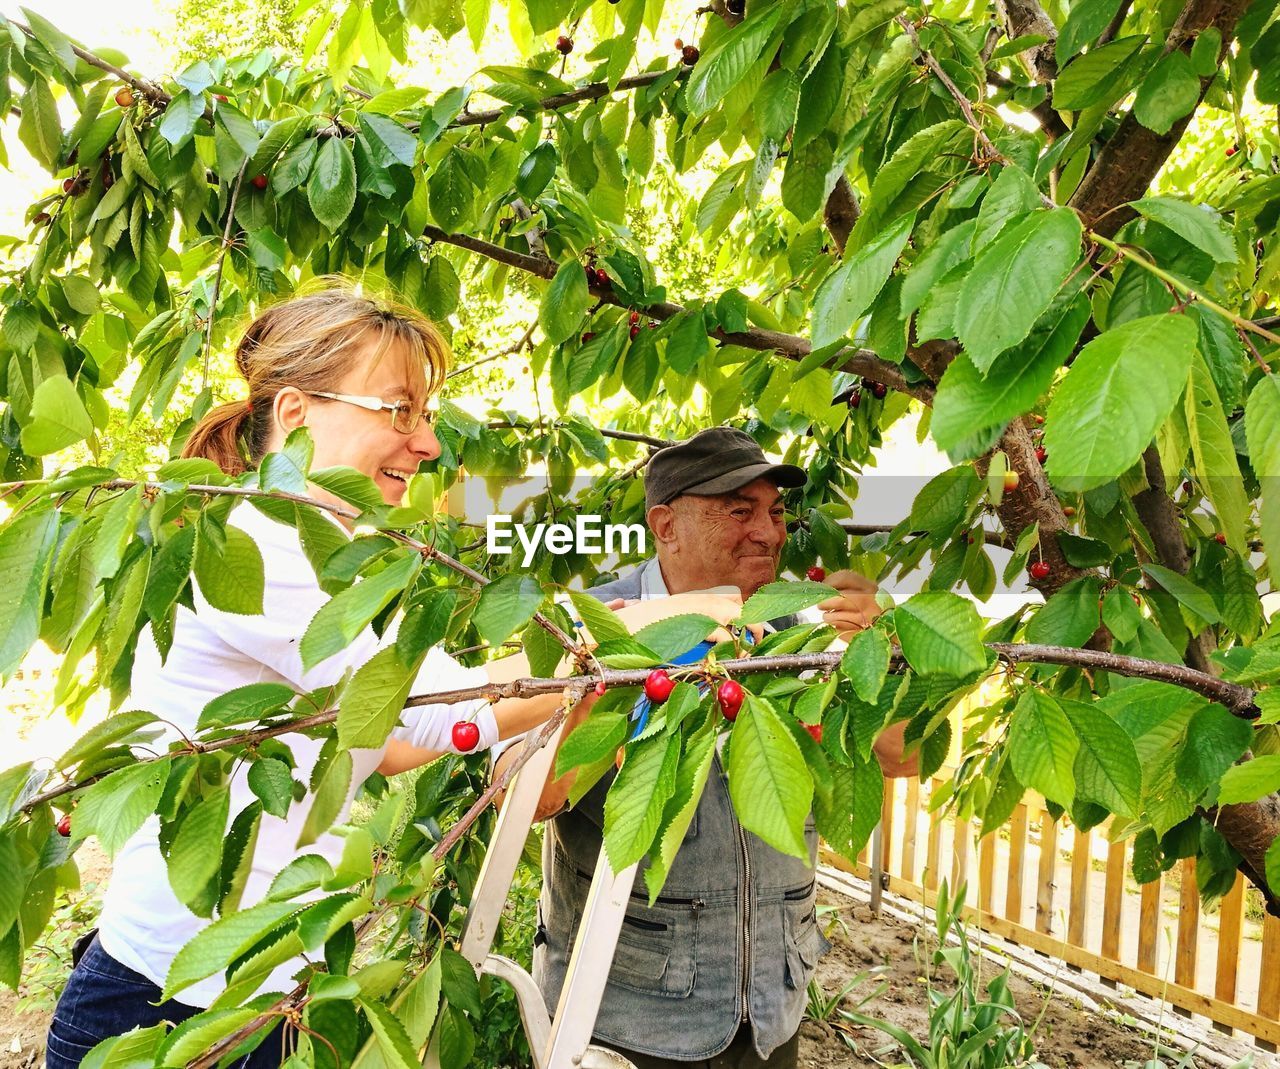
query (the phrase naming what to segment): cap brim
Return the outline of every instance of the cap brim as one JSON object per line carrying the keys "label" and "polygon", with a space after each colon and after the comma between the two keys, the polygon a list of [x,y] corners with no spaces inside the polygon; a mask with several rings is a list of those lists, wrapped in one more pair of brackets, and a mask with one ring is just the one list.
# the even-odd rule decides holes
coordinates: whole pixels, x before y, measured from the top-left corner
{"label": "cap brim", "polygon": [[797,466],[786,464],[775,464],[766,462],[743,467],[685,489],[680,493],[698,496],[708,496],[732,492],[762,477],[771,479],[778,487],[791,488],[804,486],[807,481],[807,473]]}

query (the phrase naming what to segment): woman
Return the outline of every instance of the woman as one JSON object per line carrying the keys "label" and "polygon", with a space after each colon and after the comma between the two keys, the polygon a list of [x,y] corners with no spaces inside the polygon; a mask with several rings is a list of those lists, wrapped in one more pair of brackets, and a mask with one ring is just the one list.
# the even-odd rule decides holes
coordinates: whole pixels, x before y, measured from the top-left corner
{"label": "woman", "polygon": [[[289,432],[305,425],[314,443],[313,468],[348,465],[371,477],[389,505],[400,504],[409,475],[441,453],[427,404],[444,383],[449,350],[439,332],[415,310],[367,298],[329,280],[327,288],[276,304],[253,320],[237,349],[236,364],[248,387],[248,400],[215,408],[193,429],[183,455],[210,459],[231,476],[239,474],[282,446]],[[163,661],[148,627],[140,636],[132,677],[132,702],[191,734],[208,701],[236,687],[263,681],[284,682],[301,693],[335,683],[396,638],[394,626],[379,637],[368,627],[347,648],[305,670],[297,648],[310,620],[326,601],[294,529],[241,502],[227,521],[253,537],[263,556],[265,580],[262,615],[237,615],[212,608],[193,584],[196,612],[179,606],[170,651]],[[175,953],[209,922],[189,911],[175,895],[160,847],[158,819],[153,815],[117,856],[96,935],[82,951],[60,1000],[48,1036],[48,1069],[71,1069],[102,1039],[161,1021],[180,1022],[210,1004],[225,988],[217,973],[180,991],[180,1000],[159,1001]],[[340,823],[360,783],[376,770],[387,775],[419,766],[452,749],[451,728],[461,719],[477,723],[482,747],[537,726],[559,706],[560,694],[533,698],[412,707],[381,749],[355,750]],[[343,840],[325,831],[314,843],[298,842],[314,797],[309,794],[282,818],[264,812],[241,909],[262,900],[276,874],[299,853],[315,852],[336,863]],[[467,669],[436,647],[429,652],[411,692],[420,694],[531,675],[523,654]],[[719,593],[699,592],[628,607],[618,614],[633,628],[678,613],[700,612],[726,623],[738,614],[741,602]],[[296,763],[294,779],[307,784],[323,742],[298,735],[286,737]],[[242,761],[231,781],[231,817],[254,801]],[[296,958],[273,970],[260,991],[289,991],[302,960]],[[245,1069],[265,1069],[281,1061],[281,1045],[272,1040],[247,1057]],[[339,500],[312,485],[313,497]]]}

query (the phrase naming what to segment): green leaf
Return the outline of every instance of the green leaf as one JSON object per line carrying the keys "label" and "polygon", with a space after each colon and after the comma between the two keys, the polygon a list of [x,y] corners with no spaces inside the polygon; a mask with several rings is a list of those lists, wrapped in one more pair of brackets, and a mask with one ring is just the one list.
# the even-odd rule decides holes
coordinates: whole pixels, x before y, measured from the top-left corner
{"label": "green leaf", "polygon": [[556,757],[555,771],[557,777],[576,767],[587,765],[612,755],[626,739],[629,728],[629,717],[622,713],[594,711],[571,732],[561,745]]}
{"label": "green leaf", "polygon": [[317,220],[330,231],[336,232],[349,215],[355,203],[356,187],[356,173],[351,147],[344,139],[333,137],[325,139],[318,152],[307,183],[308,202]]}
{"label": "green leaf", "polygon": [[839,596],[839,592],[826,584],[804,580],[772,582],[761,587],[744,602],[742,611],[736,622],[743,625],[767,622],[794,614],[830,598]]}
{"label": "green leaf", "polygon": [[203,113],[204,103],[202,94],[183,89],[173,97],[165,109],[158,128],[160,135],[176,148],[182,145],[192,134],[198,121]]}
{"label": "green leaf", "polygon": [[997,239],[981,251],[961,287],[956,325],[957,335],[977,370],[987,373],[1000,353],[1026,338],[1040,316],[1046,309],[1080,258],[1081,223],[1075,212],[1066,208],[1034,212],[1003,230]]}
{"label": "green leaf", "polygon": [[1259,524],[1269,564],[1273,571],[1280,568],[1280,437],[1274,431],[1280,424],[1280,379],[1274,373],[1260,376],[1248,397],[1245,414],[1246,437],[1251,465],[1259,480],[1262,498]]}
{"label": "green leaf", "polygon": [[1064,699],[1059,703],[1080,742],[1074,768],[1077,800],[1092,801],[1119,815],[1136,818],[1141,806],[1141,772],[1133,742],[1125,731],[1104,711],[1098,707]]}
{"label": "green leaf", "polygon": [[264,584],[264,569],[261,555],[252,538],[237,526],[229,525],[220,532],[202,522],[197,537],[195,556],[195,574],[201,593],[214,608],[230,613],[249,615],[261,613]]}
{"label": "green leaf", "polygon": [[89,437],[93,432],[93,423],[74,385],[63,375],[54,375],[38,385],[32,397],[30,421],[23,427],[21,437],[24,451],[30,455],[41,456],[57,452]]}
{"label": "green leaf", "polygon": [[56,170],[61,154],[62,130],[56,103],[48,84],[42,76],[32,77],[31,83],[21,102],[22,113],[18,129],[20,139],[36,160],[48,170]]}
{"label": "green leaf", "polygon": [[329,830],[347,802],[353,767],[352,757],[347,749],[327,751],[332,755],[328,761],[318,760],[314,770],[311,785],[311,805],[296,844],[298,849],[315,842],[320,835]]}
{"label": "green leaf", "polygon": [[229,814],[230,792],[225,788],[215,788],[213,793],[200,800],[185,814],[169,849],[167,868],[170,885],[179,901],[201,916],[209,916],[212,908],[198,908],[210,882],[219,874]]}
{"label": "green leaf", "polygon": [[824,841],[850,862],[854,862],[881,818],[884,790],[884,778],[878,760],[872,756],[865,760],[855,754],[851,765],[835,765],[832,769],[832,791],[829,803],[820,792],[815,795],[814,815],[817,827]]}
{"label": "green leaf", "polygon": [[1248,556],[1245,533],[1250,507],[1236,455],[1236,449],[1217,389],[1204,357],[1197,353],[1193,359],[1184,404],[1188,436],[1191,442],[1194,470],[1218,517],[1218,528],[1226,534],[1228,543],[1239,555]]}
{"label": "green leaf", "polygon": [[162,760],[128,766],[91,785],[84,793],[76,810],[73,833],[77,840],[96,834],[104,851],[111,857],[134,834],[158,804],[167,777],[169,764]]}
{"label": "green leaf", "polygon": [[991,428],[1002,430],[1009,421],[1031,410],[1053,382],[1054,376],[1076,344],[1091,314],[1088,298],[1077,292],[1059,294],[1031,331],[1026,340],[996,357],[984,375],[965,352],[958,353],[944,372],[934,400],[930,428],[934,441],[954,461],[971,459],[986,451],[979,430]]}
{"label": "green leaf", "polygon": [[1140,85],[1132,113],[1142,125],[1161,135],[1167,134],[1176,122],[1191,114],[1199,101],[1201,88],[1200,81],[1193,68],[1190,56],[1178,48],[1165,53]]}
{"label": "green leaf", "polygon": [[689,738],[677,771],[675,789],[666,806],[656,844],[650,851],[650,863],[644,873],[651,906],[655,903],[665,883],[672,864],[698,808],[715,753],[716,734],[713,727],[709,725]]}
{"label": "green leaf", "polygon": [[1140,214],[1166,227],[1219,263],[1234,263],[1238,258],[1230,230],[1216,211],[1205,205],[1196,205],[1171,197],[1158,196],[1141,199],[1130,203]]}
{"label": "green leaf", "polygon": [[1031,643],[1083,647],[1099,626],[1100,579],[1091,576],[1072,581],[1050,597],[1031,619],[1027,627],[1027,641]]}
{"label": "green leaf", "polygon": [[347,748],[380,748],[385,744],[404,708],[416,677],[416,672],[401,661],[395,645],[383,648],[355,672],[341,693],[337,723],[339,744]]}
{"label": "green leaf", "polygon": [[612,871],[617,874],[639,861],[650,848],[659,829],[666,804],[674,792],[681,744],[679,736],[656,736],[635,744],[629,748],[621,769],[606,798],[604,810],[604,846]]}
{"label": "green leaf", "polygon": [[1222,805],[1254,802],[1280,790],[1280,755],[1262,755],[1228,768],[1222,776],[1217,802]]}
{"label": "green leaf", "polygon": [[463,162],[460,150],[455,150],[446,155],[437,165],[428,179],[429,202],[432,214],[443,229],[452,231],[460,227],[469,217],[474,197],[474,189]]}
{"label": "green leaf", "polygon": [[52,23],[38,13],[25,6],[20,9],[26,17],[31,31],[49,53],[71,77],[77,76],[77,60],[70,39]]}
{"label": "green leaf", "polygon": [[1079,110],[1118,99],[1128,88],[1127,74],[1146,41],[1146,36],[1134,35],[1110,42],[1074,59],[1063,69],[1054,83],[1053,104],[1059,110]]}
{"label": "green leaf", "polygon": [[95,725],[78,738],[73,744],[56,762],[58,768],[65,770],[97,754],[108,746],[129,738],[138,733],[140,728],[157,722],[159,718],[154,714],[143,711],[131,711],[114,714]]}
{"label": "green leaf", "polygon": [[294,903],[278,902],[264,902],[218,919],[202,929],[177,952],[170,965],[166,978],[162,998],[169,999],[196,982],[222,970],[233,960],[253,946],[261,936],[299,909]]}
{"label": "green leaf", "polygon": [[794,857],[808,858],[808,850],[804,830],[813,797],[813,782],[798,745],[769,700],[749,693],[733,727],[727,769],[730,794],[739,823],[773,848]]}
{"label": "green leaf", "polygon": [[1218,784],[1228,769],[1245,754],[1253,740],[1253,728],[1249,722],[1233,715],[1219,705],[1208,705],[1198,710],[1188,723],[1184,745],[1177,751],[1176,770],[1180,784],[1194,798],[1198,798],[1206,791]]}
{"label": "green leaf", "polygon": [[551,142],[545,141],[539,143],[521,163],[517,171],[515,182],[516,190],[528,204],[532,204],[543,191],[553,176],[559,161],[555,145]]}
{"label": "green leaf", "polygon": [[417,141],[413,134],[399,122],[390,117],[372,112],[362,111],[357,115],[363,132],[371,144],[382,147],[389,163],[398,163],[407,167],[414,167],[417,145]]}
{"label": "green leaf", "polygon": [[813,298],[812,333],[814,348],[821,348],[846,336],[856,320],[866,312],[887,281],[910,235],[915,215],[904,216],[886,229],[884,233],[857,251],[822,282]]}
{"label": "green leaf", "polygon": [[746,20],[724,35],[718,44],[699,59],[685,87],[685,100],[689,113],[695,118],[709,111],[743,80],[747,73],[761,58],[763,50],[783,12],[781,5],[758,10],[753,8]]}
{"label": "green leaf", "polygon": [[362,998],[360,1002],[378,1044],[386,1066],[396,1069],[418,1069],[421,1063],[418,1054],[403,1025],[384,1005]]}
{"label": "green leaf", "polygon": [[295,691],[286,684],[266,682],[241,686],[222,694],[205,705],[196,724],[198,731],[214,726],[223,726],[256,721],[288,704],[295,696]]}
{"label": "green leaf", "polygon": [[409,554],[392,563],[376,574],[363,578],[325,603],[310,621],[300,641],[299,650],[304,669],[308,670],[350,645],[378,614],[413,584],[422,563],[421,556]]}
{"label": "green leaf", "polygon": [[917,594],[895,608],[893,616],[903,654],[910,666],[919,673],[964,676],[984,670],[986,664],[986,655],[981,640],[982,626],[976,610],[971,602],[951,592],[935,591]]}
{"label": "green leaf", "polygon": [[588,594],[571,590],[567,592],[573,608],[597,644],[631,637],[630,633],[621,619],[611,610],[607,608],[598,600]]}
{"label": "green leaf", "polygon": [[1121,0],[1079,0],[1071,6],[1068,16],[1059,33],[1054,49],[1056,60],[1060,68],[1086,45],[1096,40],[1107,27],[1120,8]]}
{"label": "green leaf", "polygon": [[582,265],[571,259],[561,264],[543,297],[539,310],[539,323],[548,341],[554,345],[563,343],[578,332],[591,301]]}
{"label": "green leaf", "polygon": [[481,638],[491,646],[496,647],[512,634],[525,626],[541,605],[543,594],[541,587],[531,576],[510,574],[502,577],[484,587],[471,619]]}
{"label": "green leaf", "polygon": [[1010,720],[1009,752],[1014,771],[1019,781],[1066,809],[1074,805],[1075,793],[1074,766],[1080,743],[1065,713],[1051,696],[1034,688],[1029,688],[1021,694]]}
{"label": "green leaf", "polygon": [[260,466],[260,481],[262,489],[307,495],[308,472],[314,452],[314,445],[306,427],[299,427],[290,431],[282,448],[263,457]]}
{"label": "green leaf", "polygon": [[664,662],[691,650],[708,637],[718,626],[714,619],[700,614],[682,614],[653,622],[638,630],[634,637],[635,641],[651,650]]}
{"label": "green leaf", "polygon": [[293,799],[294,781],[288,765],[283,761],[272,758],[262,758],[252,763],[247,774],[247,781],[250,788],[261,803],[263,811],[280,819],[285,819]]}
{"label": "green leaf", "polygon": [[857,695],[865,702],[875,705],[886,680],[890,663],[891,647],[888,639],[883,632],[875,628],[867,628],[854,635],[841,658],[841,671],[851,682]]}
{"label": "green leaf", "polygon": [[1212,596],[1181,574],[1171,569],[1156,564],[1142,564],[1142,570],[1207,625],[1220,622],[1221,616]]}
{"label": "green leaf", "polygon": [[52,555],[57,538],[59,519],[55,510],[27,512],[6,521],[0,532],[0,619],[4,620],[3,637],[0,641],[0,677],[8,678],[20,665],[39,634]]}
{"label": "green leaf", "polygon": [[1109,482],[1135,464],[1182,394],[1193,356],[1198,332],[1195,324],[1183,315],[1156,315],[1133,320],[1101,334],[1085,345],[1056,391],[1048,409],[1044,444],[1048,452],[1047,471],[1053,484],[1068,491],[1083,491]]}

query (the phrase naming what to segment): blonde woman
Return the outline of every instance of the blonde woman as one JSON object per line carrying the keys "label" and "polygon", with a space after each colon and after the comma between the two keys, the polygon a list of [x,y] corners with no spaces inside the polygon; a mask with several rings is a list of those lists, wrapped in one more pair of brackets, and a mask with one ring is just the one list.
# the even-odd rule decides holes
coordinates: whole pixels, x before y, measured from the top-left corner
{"label": "blonde woman", "polygon": [[[236,364],[247,385],[247,399],[214,409],[192,430],[183,455],[211,459],[227,474],[239,474],[282,446],[289,431],[305,426],[314,442],[314,468],[348,465],[371,477],[389,505],[400,504],[408,476],[441,453],[429,402],[444,384],[448,349],[435,327],[413,309],[369,298],[330,281],[327,288],[277,303],[252,321],[237,349]],[[217,695],[252,682],[283,682],[303,693],[335,682],[395,639],[394,627],[378,637],[369,627],[347,648],[305,671],[297,648],[308,623],[326,600],[294,530],[241,503],[228,520],[255,539],[265,563],[264,613],[240,616],[214,609],[193,585],[195,612],[179,606],[169,653],[162,661],[149,628],[140,635],[132,677],[132,703],[193,734],[201,709]],[[209,922],[188,910],[171,890],[154,815],[118,853],[96,935],[85,940],[50,1027],[47,1059],[48,1069],[72,1069],[100,1040],[161,1021],[180,1022],[210,1004],[225,988],[218,974],[183,989],[179,1000],[160,1001],[166,975],[177,951]],[[473,720],[480,729],[479,748],[530,729],[550,716],[561,698],[548,695],[535,698],[412,707],[381,749],[352,750],[352,773],[340,821],[359,786],[374,771],[391,774],[419,766],[452,749],[451,729],[458,720]],[[309,794],[282,818],[263,813],[241,909],[261,901],[277,873],[300,852],[296,844],[313,800]],[[438,647],[430,650],[412,692],[420,694],[530,675],[524,655],[510,656],[479,668],[464,668]],[[631,628],[678,613],[701,612],[725,623],[737,615],[741,603],[721,592],[696,592],[620,610]],[[295,779],[308,784],[322,741],[291,735]],[[302,961],[297,958],[273,970],[260,991],[288,991]],[[254,801],[241,763],[231,785],[231,817]],[[253,1069],[279,1064],[281,1044],[267,1041],[240,1063]],[[337,861],[343,841],[327,832],[304,850]],[[337,500],[313,485],[315,498]]]}

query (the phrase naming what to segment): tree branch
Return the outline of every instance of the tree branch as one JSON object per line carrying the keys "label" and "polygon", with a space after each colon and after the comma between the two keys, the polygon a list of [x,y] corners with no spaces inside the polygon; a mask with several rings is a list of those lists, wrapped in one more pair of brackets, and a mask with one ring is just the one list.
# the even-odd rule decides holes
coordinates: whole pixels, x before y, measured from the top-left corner
{"label": "tree branch", "polygon": [[[1107,142],[1068,203],[1079,212],[1091,228],[1110,238],[1137,213],[1126,204],[1145,195],[1152,181],[1177,144],[1217,73],[1201,79],[1196,108],[1175,123],[1167,133],[1159,134],[1141,125],[1132,110],[1125,116],[1116,132]],[[1217,28],[1222,38],[1218,56],[1220,66],[1230,47],[1237,22],[1250,0],[1190,0],[1181,13],[1166,42],[1166,53],[1176,48],[1188,51],[1195,38],[1209,27]]]}
{"label": "tree branch", "polygon": [[[850,346],[840,350],[832,357],[831,364],[837,369],[857,374],[930,404],[934,393],[932,385],[921,383],[909,383],[898,366],[883,360],[870,350]],[[450,233],[429,224],[422,232],[426,238],[464,249],[547,280],[553,277],[559,265],[468,235]],[[792,359],[801,360],[812,351],[809,340],[800,336],[754,327],[745,331],[731,332],[718,328],[710,335],[725,343],[761,351],[774,351]],[[643,313],[653,319],[665,320],[687,311],[683,306],[669,302],[657,302],[643,307]],[[592,284],[589,291],[601,302],[624,308],[631,307],[610,288]]]}
{"label": "tree branch", "polygon": [[1055,55],[1057,27],[1036,0],[996,0],[997,11],[1005,27],[1007,36],[1011,40],[1026,36],[1043,36],[1047,41],[1021,52],[1018,56],[1032,78],[1038,83],[1045,84],[1052,82],[1058,73]]}

